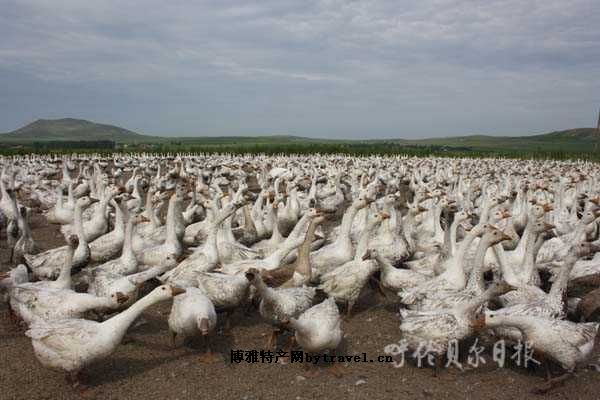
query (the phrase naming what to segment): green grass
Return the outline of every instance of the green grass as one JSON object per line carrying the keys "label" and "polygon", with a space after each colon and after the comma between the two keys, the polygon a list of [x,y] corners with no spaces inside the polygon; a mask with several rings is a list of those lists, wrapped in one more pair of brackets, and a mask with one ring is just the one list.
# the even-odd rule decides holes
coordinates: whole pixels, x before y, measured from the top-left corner
{"label": "green grass", "polygon": [[112,151],[112,142],[118,151],[133,152],[143,151],[162,152],[232,153],[299,154],[321,153],[325,154],[340,153],[355,155],[384,154],[402,154],[420,156],[432,155],[482,157],[541,158],[560,159],[584,159],[600,161],[600,155],[597,150],[600,139],[600,132],[592,128],[581,128],[531,136],[505,137],[479,135],[411,140],[404,139],[366,140],[318,139],[294,136],[216,137],[163,137],[142,135],[116,126],[100,124],[87,121],[67,118],[56,120],[38,120],[13,132],[0,135],[0,153],[7,154],[74,152]]}

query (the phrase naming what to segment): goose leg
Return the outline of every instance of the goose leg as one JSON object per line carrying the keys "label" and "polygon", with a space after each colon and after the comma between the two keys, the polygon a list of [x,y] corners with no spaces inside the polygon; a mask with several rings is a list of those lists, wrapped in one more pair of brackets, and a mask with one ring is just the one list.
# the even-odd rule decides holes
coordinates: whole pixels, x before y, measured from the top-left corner
{"label": "goose leg", "polygon": [[[283,352],[290,353],[294,346],[296,342],[295,335],[290,335],[292,336],[289,336],[286,343],[283,348]],[[284,357],[280,357],[278,361],[278,363],[284,365],[288,363],[286,362]]]}
{"label": "goose leg", "polygon": [[394,292],[382,286],[381,281],[378,286],[378,290],[380,294],[384,297],[385,301],[394,301],[398,298]]}
{"label": "goose leg", "polygon": [[216,363],[222,361],[222,360],[219,354],[211,351],[211,348],[209,335],[202,335],[205,345],[206,350],[205,353],[200,356],[200,362],[209,364]]}
{"label": "goose leg", "polygon": [[19,322],[19,318],[12,308],[9,302],[6,303],[8,308],[9,319],[13,324],[17,325]]}
{"label": "goose leg", "polygon": [[231,328],[231,320],[233,312],[229,310],[228,310],[224,312],[225,314],[224,318],[223,329],[222,333],[225,334],[229,333],[229,332]]}
{"label": "goose leg", "polygon": [[69,385],[74,389],[78,389],[81,394],[85,393],[89,388],[81,382],[81,376],[80,371],[73,371],[68,373],[67,372],[66,380]]}
{"label": "goose leg", "polygon": [[437,377],[436,378],[440,375],[440,370],[441,372],[444,362],[443,355],[439,354],[437,354],[435,358],[435,362],[433,370],[433,377]]}
{"label": "goose leg", "polygon": [[[344,372],[341,369],[338,362],[334,361],[332,366],[330,366],[327,370],[327,372],[337,378],[340,378],[344,376]],[[330,352],[330,356],[335,359],[335,357],[336,353],[334,349]]]}
{"label": "goose leg", "polygon": [[315,378],[319,376],[320,372],[317,365],[316,365],[312,363],[308,363],[303,367],[304,371],[303,376],[306,378]]}
{"label": "goose leg", "polygon": [[272,349],[276,347],[277,341],[278,335],[279,337],[280,330],[276,328],[277,329],[273,329],[271,334],[267,342],[266,347],[268,349]]}
{"label": "goose leg", "polygon": [[346,318],[348,319],[351,317],[351,313],[354,306],[355,300],[351,300],[347,302]]}
{"label": "goose leg", "polygon": [[175,332],[170,332],[170,344],[172,349],[176,348],[176,341],[177,333]]}

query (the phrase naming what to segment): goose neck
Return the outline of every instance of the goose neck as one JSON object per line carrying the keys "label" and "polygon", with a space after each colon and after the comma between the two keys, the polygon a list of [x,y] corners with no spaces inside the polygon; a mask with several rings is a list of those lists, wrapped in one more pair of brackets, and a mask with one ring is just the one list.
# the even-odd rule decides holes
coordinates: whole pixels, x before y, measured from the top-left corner
{"label": "goose neck", "polygon": [[296,270],[306,276],[310,279],[311,273],[312,271],[310,263],[310,253],[311,247],[315,237],[315,233],[316,229],[319,224],[318,222],[313,220],[309,226],[304,241],[301,245],[298,250],[298,255],[296,263]]}
{"label": "goose neck", "polygon": [[549,299],[554,300],[562,301],[563,294],[567,287],[568,282],[570,274],[578,258],[569,254],[560,270],[557,279],[553,283],[550,289],[549,295]]}
{"label": "goose neck", "polygon": [[365,207],[358,207],[354,205],[351,205],[344,214],[340,228],[339,235],[336,242],[350,242],[350,235],[352,224],[354,218],[358,212],[358,210]]}
{"label": "goose neck", "polygon": [[102,328],[109,332],[117,342],[120,342],[129,327],[147,308],[160,301],[162,299],[151,293],[136,302],[127,309],[117,315],[102,323]]}

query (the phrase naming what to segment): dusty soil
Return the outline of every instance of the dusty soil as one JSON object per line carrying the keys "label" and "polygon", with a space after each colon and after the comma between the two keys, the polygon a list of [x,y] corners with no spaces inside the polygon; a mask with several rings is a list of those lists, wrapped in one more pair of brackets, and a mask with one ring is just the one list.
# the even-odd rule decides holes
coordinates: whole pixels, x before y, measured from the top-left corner
{"label": "dusty soil", "polygon": [[[489,356],[486,366],[462,371],[455,368],[442,370],[435,378],[431,369],[410,365],[399,369],[384,363],[348,363],[341,367],[342,377],[334,377],[325,366],[317,367],[318,376],[305,378],[306,372],[302,364],[238,364],[230,362],[230,350],[259,350],[264,346],[269,328],[253,309],[248,316],[241,311],[234,315],[231,330],[226,334],[216,335],[213,348],[223,356],[223,362],[203,365],[198,357],[203,350],[202,343],[193,341],[175,349],[171,348],[166,322],[170,307],[168,302],[149,309],[144,315],[145,323],[130,329],[131,340],[121,345],[111,357],[97,363],[85,370],[82,380],[91,388],[83,394],[86,398],[109,399],[279,399],[343,398],[356,399],[419,399],[423,398],[450,399],[460,398],[485,399],[547,398],[552,399],[597,399],[600,388],[599,372],[581,371],[563,386],[544,396],[530,395],[531,389],[543,383],[544,371],[515,367],[498,369]],[[0,307],[0,399],[76,399],[82,396],[67,384],[62,373],[43,368],[34,357],[30,341],[8,319],[6,305]],[[370,359],[382,355],[385,345],[401,340],[398,329],[399,322],[393,306],[381,306],[378,294],[366,289],[355,313],[343,326],[347,336],[341,354],[366,354]],[[34,236],[41,248],[47,249],[63,243],[57,226],[49,226],[38,215],[33,222]],[[8,255],[3,240],[0,258],[5,266]],[[461,357],[465,360],[469,350],[464,350]]]}

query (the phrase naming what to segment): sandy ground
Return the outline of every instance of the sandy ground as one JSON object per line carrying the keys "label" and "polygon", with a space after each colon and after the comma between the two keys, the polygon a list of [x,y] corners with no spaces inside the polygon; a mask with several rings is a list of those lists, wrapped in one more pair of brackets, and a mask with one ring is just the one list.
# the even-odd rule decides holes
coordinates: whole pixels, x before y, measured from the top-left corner
{"label": "sandy ground", "polygon": [[[170,301],[149,309],[144,315],[145,323],[130,329],[131,341],[120,346],[112,356],[89,367],[83,374],[84,383],[90,386],[84,397],[102,399],[278,399],[344,398],[355,399],[424,399],[515,399],[524,397],[558,399],[598,399],[600,373],[592,371],[581,371],[563,386],[544,396],[530,395],[531,389],[543,383],[544,371],[514,367],[498,369],[488,354],[488,363],[483,367],[461,371],[455,368],[442,370],[435,378],[431,369],[410,365],[399,369],[384,363],[347,363],[339,369],[344,373],[339,378],[330,373],[328,367],[318,367],[319,375],[310,378],[301,364],[231,364],[230,350],[260,350],[265,344],[269,326],[262,322],[256,310],[247,315],[240,311],[234,315],[230,332],[214,337],[214,348],[224,357],[222,362],[207,364],[200,362],[199,356],[203,349],[201,342],[192,341],[175,349],[171,348],[166,322],[170,307]],[[66,383],[62,373],[45,369],[36,360],[29,340],[8,319],[6,306],[0,307],[0,399],[73,399],[82,397]],[[398,329],[399,322],[393,306],[381,306],[379,295],[366,288],[354,314],[343,326],[347,336],[341,354],[366,354],[370,359],[382,355],[385,345],[401,340]],[[44,250],[63,243],[57,226],[48,226],[40,216],[33,220],[34,237]],[[4,266],[9,254],[4,247],[0,253]],[[463,362],[468,352],[468,346],[462,353]]]}

